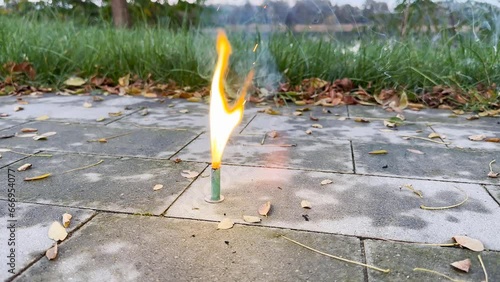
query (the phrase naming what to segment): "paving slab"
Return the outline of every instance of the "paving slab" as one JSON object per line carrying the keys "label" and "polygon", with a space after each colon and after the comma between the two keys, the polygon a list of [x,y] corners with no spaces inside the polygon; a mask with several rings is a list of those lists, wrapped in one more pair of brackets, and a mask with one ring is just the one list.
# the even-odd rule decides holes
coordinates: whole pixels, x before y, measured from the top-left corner
{"label": "paving slab", "polygon": [[[491,160],[500,159],[500,151],[481,151],[466,149],[425,146],[416,146],[376,143],[361,143],[353,141],[353,147],[356,171],[361,174],[371,174],[428,179],[438,179],[451,181],[496,184],[500,183],[498,178],[488,178],[489,167],[488,165]],[[372,151],[384,149],[389,153],[382,155],[373,155],[368,153]],[[408,150],[417,150],[425,154],[416,154]]]}
{"label": "paving slab", "polygon": [[[10,237],[11,231],[7,228],[11,226],[7,220],[11,219],[6,208],[0,209],[0,239],[3,246],[0,250],[1,261],[0,272],[0,279],[4,280],[14,275],[7,271],[11,268],[7,265],[8,261],[7,256],[10,255],[10,247],[15,248],[15,274],[43,255],[53,244],[53,240],[49,239],[48,232],[50,225],[55,221],[61,222],[63,213],[68,213],[72,215],[71,224],[66,230],[71,233],[84,222],[90,218],[94,213],[93,211],[73,208],[51,206],[22,203],[16,203],[15,220],[15,241],[14,239],[15,246],[8,246],[7,243]],[[0,201],[1,206],[7,205],[7,201]]]}
{"label": "paving slab", "polygon": [[[417,271],[413,271],[414,268],[423,268],[439,272],[459,281],[484,281],[485,277],[481,266],[477,256],[480,254],[488,274],[488,281],[500,281],[500,253],[486,251],[480,252],[474,252],[466,249],[450,248],[391,242],[387,242],[371,240],[363,240],[364,244],[367,263],[392,270],[389,274],[368,270],[368,281],[447,281],[444,278],[432,273]],[[471,267],[468,273],[454,269],[450,264],[467,258],[471,260]]]}
{"label": "paving slab", "polygon": [[500,125],[488,126],[471,126],[459,125],[437,124],[430,125],[435,131],[441,135],[447,136],[446,137],[445,141],[452,143],[448,146],[453,147],[468,148],[480,150],[495,150],[500,151],[500,143],[496,142],[474,141],[469,140],[468,136],[477,135],[484,135],[490,138],[500,138]]}
{"label": "paving slab", "polygon": [[[474,113],[469,113],[461,115],[455,115],[452,111],[439,109],[425,109],[418,111],[413,111],[408,109],[404,109],[403,114],[408,122],[428,123],[457,124],[462,124],[469,125],[472,127],[480,125],[488,126],[492,126],[500,124],[500,117],[482,117],[478,119],[470,120],[466,119]],[[396,115],[396,113],[385,110],[378,106],[363,106],[358,105],[354,106],[348,106],[349,114],[351,118],[357,117],[374,118],[380,118],[384,119],[392,117]]]}
{"label": "paving slab", "polygon": [[[242,215],[257,215],[258,207],[270,200],[273,209],[268,217],[263,217],[261,225],[378,238],[433,243],[446,241],[454,235],[464,234],[481,239],[489,249],[500,250],[500,241],[496,239],[500,229],[500,225],[493,224],[500,216],[500,207],[489,195],[483,187],[479,185],[417,180],[329,173],[233,166],[221,167],[221,190],[226,199],[220,204],[209,204],[204,201],[210,190],[210,177],[198,178],[167,212],[166,216],[210,220],[221,220],[225,215],[243,224]],[[464,192],[468,195],[468,202],[456,208],[438,211],[422,210],[419,205],[434,206],[447,206],[461,202],[465,197]],[[411,184],[416,189],[422,191],[425,198],[421,199],[408,189],[399,189],[406,184]],[[303,209],[300,204],[303,199],[311,203],[312,209]],[[334,183],[326,185],[319,184],[326,179],[330,179]]]}
{"label": "paving slab", "polygon": [[60,246],[58,259],[52,262],[43,258],[14,281],[199,281],[268,281],[278,279],[284,281],[360,281],[364,279],[362,267],[350,265],[312,252],[275,235],[281,234],[327,252],[333,253],[346,258],[360,261],[361,255],[359,239],[333,235],[236,225],[230,230],[216,230],[217,224],[213,223],[152,217],[100,214],[87,224],[76,234]]}
{"label": "paving slab", "polygon": [[[11,148],[17,148],[37,150],[62,151],[110,155],[123,156],[130,156],[154,158],[169,158],[196,137],[198,134],[187,130],[174,130],[134,127],[129,125],[118,128],[114,127],[113,128],[101,125],[79,124],[71,124],[59,122],[43,121],[29,123],[6,130],[12,133],[20,133],[21,127],[29,127],[36,128],[40,134],[48,132],[56,132],[57,134],[49,137],[48,140],[40,140],[36,141],[31,138],[19,137],[0,140],[0,146]],[[88,140],[97,140],[105,137],[109,142],[88,142]]]}
{"label": "paving slab", "polygon": [[[316,137],[330,139],[353,140],[369,142],[375,142],[401,144],[425,144],[429,146],[444,146],[446,145],[433,143],[423,140],[414,138],[408,139],[403,139],[403,136],[415,136],[423,138],[427,138],[430,133],[434,131],[425,124],[408,123],[396,128],[389,128],[384,125],[382,120],[372,120],[369,122],[357,122],[353,119],[339,120],[338,118],[334,119],[321,119],[318,121],[312,121],[308,118],[291,116],[273,116],[258,114],[241,133],[243,134],[263,134],[274,130],[286,137],[302,137],[306,138]],[[315,128],[311,126],[318,123],[323,128]],[[307,135],[306,130],[311,130],[313,134]]]}
{"label": "paving slab", "polygon": [[[19,105],[16,100],[16,97],[0,97],[0,113],[6,113],[11,115],[5,119],[26,120],[32,120],[45,115],[49,116],[51,120],[76,122],[81,123],[101,123],[95,120],[102,117],[106,118],[104,122],[108,122],[122,118],[124,116],[110,117],[109,113],[121,112],[126,115],[138,110],[147,99],[127,96],[122,97],[114,96],[106,96],[98,95],[105,100],[98,102],[94,102],[91,95],[71,96],[57,96],[53,94],[49,94],[39,97],[23,97],[24,101],[29,103],[25,105]],[[25,108],[20,111],[14,112],[14,108],[18,106]],[[92,107],[88,108],[84,107],[85,102],[91,103]]]}
{"label": "paving slab", "polygon": [[[278,136],[274,138],[268,136],[264,141],[264,145],[261,144],[264,135],[234,135],[228,142],[223,155],[223,163],[228,164],[233,164],[281,168],[291,168],[311,170],[332,171],[349,173],[353,173],[353,169],[351,153],[350,142],[346,140],[319,140],[313,137],[308,139],[304,138],[287,138]],[[211,163],[209,133],[204,133],[174,156],[172,159],[179,158],[184,160]]]}
{"label": "paving slab", "polygon": [[[55,153],[52,158],[31,157],[23,161],[23,163],[31,163],[33,168],[23,172],[16,172],[19,190],[17,196],[19,201],[32,202],[121,212],[161,214],[193,180],[180,176],[183,170],[201,172],[207,165],[184,162],[178,164],[165,160],[148,160],[132,158],[115,158],[74,154]],[[50,173],[54,174],[46,179],[35,181],[22,181],[23,178],[46,174]],[[103,159],[101,164],[81,170],[67,173],[62,172],[94,164]],[[164,188],[153,192],[153,187],[157,184],[163,184]],[[7,175],[5,168],[0,171],[3,175]],[[7,195],[2,194],[0,198],[4,200]]]}

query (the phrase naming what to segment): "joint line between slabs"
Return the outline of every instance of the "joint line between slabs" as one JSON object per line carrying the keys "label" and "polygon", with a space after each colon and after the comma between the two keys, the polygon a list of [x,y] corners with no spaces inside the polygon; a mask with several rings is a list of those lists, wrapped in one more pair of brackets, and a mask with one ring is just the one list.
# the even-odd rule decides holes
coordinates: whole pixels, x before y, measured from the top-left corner
{"label": "joint line between slabs", "polygon": [[182,150],[186,148],[192,143],[196,140],[204,133],[206,132],[204,131],[202,131],[202,132],[198,134],[191,140],[186,144],[180,148],[180,149],[176,151],[169,157],[166,159],[170,160],[176,155],[180,153]]}
{"label": "joint line between slabs", "polygon": [[[359,238],[360,242],[361,259],[363,264],[367,265],[366,251],[364,243],[365,239],[363,238]],[[367,267],[363,267],[363,270],[364,282],[369,282],[368,269]]]}
{"label": "joint line between slabs", "polygon": [[257,114],[252,115],[254,116],[246,123],[247,124],[243,127],[244,128],[237,133],[241,135],[243,131],[247,128],[252,121],[256,118]]}
{"label": "joint line between slabs", "polygon": [[160,216],[166,217],[166,214],[167,212],[179,199],[193,184],[198,178],[200,178],[203,173],[204,172],[208,169],[210,165],[208,164],[206,164],[205,168],[200,172],[198,176],[197,176],[187,185],[185,189],[182,190],[179,194],[172,202],[161,214],[160,212]]}
{"label": "joint line between slabs", "polygon": [[500,208],[500,202],[493,196],[491,192],[487,189],[485,184],[481,184],[480,186],[484,189],[487,194],[494,200],[492,201],[495,201],[499,206]]}
{"label": "joint line between slabs", "polygon": [[[27,271],[35,264],[45,257],[45,253],[41,254],[37,257],[31,262],[27,265],[21,269],[14,275],[5,280],[9,282],[12,281]],[[67,238],[65,238],[65,240],[58,244],[58,247],[64,244],[78,231],[85,225],[98,215],[98,212],[96,212],[90,216],[87,220],[85,220],[75,227],[75,229],[68,233]]]}
{"label": "joint line between slabs", "polygon": [[350,145],[351,154],[352,162],[353,170],[353,174],[356,174],[355,155],[354,157],[353,141],[351,140],[349,141]]}

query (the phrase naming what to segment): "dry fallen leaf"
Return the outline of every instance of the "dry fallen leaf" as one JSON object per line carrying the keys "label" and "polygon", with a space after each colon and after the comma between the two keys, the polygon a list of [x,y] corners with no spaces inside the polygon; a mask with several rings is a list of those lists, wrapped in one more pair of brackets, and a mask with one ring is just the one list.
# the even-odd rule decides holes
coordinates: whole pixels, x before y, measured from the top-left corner
{"label": "dry fallen leaf", "polygon": [[272,202],[268,201],[267,202],[261,205],[258,210],[258,213],[263,216],[267,216],[271,208],[271,203]]}
{"label": "dry fallen leaf", "polygon": [[48,120],[49,118],[49,116],[47,115],[43,115],[36,118],[37,121],[41,121]]}
{"label": "dry fallen leaf", "polygon": [[433,132],[429,134],[428,137],[429,138],[431,139],[436,138],[441,138],[440,134]]}
{"label": "dry fallen leaf", "polygon": [[326,180],[321,181],[320,185],[321,183],[321,185],[325,185],[333,183],[333,181],[329,179],[324,179]]}
{"label": "dry fallen leaf", "polygon": [[104,117],[100,117],[96,119],[97,122],[101,122],[107,119]]}
{"label": "dry fallen leaf", "polygon": [[24,181],[31,181],[44,179],[52,175],[50,174],[52,173],[45,173],[47,174],[40,175],[38,176],[25,178]]}
{"label": "dry fallen leaf", "polygon": [[490,171],[487,176],[491,178],[498,178],[499,175],[500,174],[492,171]]}
{"label": "dry fallen leaf", "polygon": [[244,221],[250,223],[257,223],[261,222],[261,218],[260,218],[256,216],[245,216],[244,214],[243,219]]}
{"label": "dry fallen leaf", "polygon": [[488,142],[500,143],[500,138],[494,137],[490,137],[492,138],[487,138],[483,141]]}
{"label": "dry fallen leaf", "polygon": [[309,135],[312,134],[312,130],[310,129],[306,130],[305,133]]}
{"label": "dry fallen leaf", "polygon": [[230,229],[234,226],[234,222],[230,219],[228,218],[223,218],[225,219],[221,220],[217,227],[217,229],[223,230]]}
{"label": "dry fallen leaf", "polygon": [[48,132],[46,133],[33,136],[33,139],[36,140],[47,140],[48,137],[58,134],[55,132]]}
{"label": "dry fallen leaf", "polygon": [[55,259],[57,257],[58,251],[58,247],[57,242],[56,242],[53,247],[47,250],[45,254],[48,259],[51,260]]}
{"label": "dry fallen leaf", "polygon": [[18,112],[19,111],[24,110],[24,108],[20,106],[16,106],[14,109],[14,112]]}
{"label": "dry fallen leaf", "polygon": [[163,185],[161,184],[156,184],[153,188],[154,192],[155,191],[159,190],[163,188]]}
{"label": "dry fallen leaf", "polygon": [[201,102],[202,99],[199,97],[192,97],[185,99],[189,102]]}
{"label": "dry fallen leaf", "polygon": [[382,154],[386,154],[389,152],[386,150],[375,150],[368,153],[371,154],[376,154],[374,155]]}
{"label": "dry fallen leaf", "polygon": [[83,105],[83,107],[87,108],[91,108],[92,106],[92,104],[88,102],[85,102]]}
{"label": "dry fallen leaf", "polygon": [[31,165],[33,164],[27,163],[21,166],[16,170],[20,171],[25,171],[33,166]]}
{"label": "dry fallen leaf", "polygon": [[386,120],[383,121],[384,126],[391,128],[392,128],[396,127],[396,123],[390,122]]}
{"label": "dry fallen leaf", "polygon": [[311,126],[314,128],[319,128],[320,129],[324,127],[320,124],[312,124]]}
{"label": "dry fallen leaf", "polygon": [[107,114],[111,117],[118,117],[122,115],[123,114],[120,110],[119,112],[110,112]]}
{"label": "dry fallen leaf", "polygon": [[346,117],[339,117],[338,120],[340,121],[344,121],[348,118]]}
{"label": "dry fallen leaf", "polygon": [[69,227],[72,216],[72,215],[68,213],[64,213],[62,216],[62,221],[63,227],[67,228],[68,227]]}
{"label": "dry fallen leaf", "polygon": [[68,86],[72,86],[76,87],[81,86],[86,83],[86,80],[83,79],[79,77],[71,77],[65,81],[64,80],[64,84]]}
{"label": "dry fallen leaf", "polygon": [[278,115],[282,114],[278,111],[271,108],[266,108],[264,111],[264,113],[266,113],[270,115]]}
{"label": "dry fallen leaf", "polygon": [[487,137],[484,135],[472,135],[468,137],[469,140],[474,141],[481,141],[485,139]]}
{"label": "dry fallen leaf", "polygon": [[198,173],[193,171],[187,170],[183,170],[181,174],[184,177],[190,179],[195,178],[198,174]]}
{"label": "dry fallen leaf", "polygon": [[268,133],[267,134],[269,137],[274,138],[278,137],[279,135],[277,131],[273,130],[274,131],[271,131]]}
{"label": "dry fallen leaf", "polygon": [[292,113],[294,114],[292,115],[297,116],[301,116],[303,113],[299,111],[296,111]]}
{"label": "dry fallen leaf", "polygon": [[149,113],[147,108],[142,109],[144,110],[139,111],[139,115],[144,116],[148,115]]}
{"label": "dry fallen leaf", "polygon": [[471,250],[479,252],[484,250],[484,246],[481,241],[471,238],[467,236],[453,236],[452,239],[453,239],[461,246]]}
{"label": "dry fallen leaf", "polygon": [[365,123],[369,123],[370,121],[366,119],[362,118],[358,118],[360,117],[354,119],[355,122]]}
{"label": "dry fallen leaf", "polygon": [[462,110],[453,110],[452,112],[456,115],[463,115],[465,112]]}
{"label": "dry fallen leaf", "polygon": [[302,200],[301,202],[301,206],[302,208],[311,209],[311,205],[309,201],[305,200]]}
{"label": "dry fallen leaf", "polygon": [[55,221],[51,224],[51,225],[48,232],[48,237],[53,240],[58,241],[62,241],[66,238],[68,234],[65,228],[59,222]]}
{"label": "dry fallen leaf", "polygon": [[189,113],[189,110],[185,109],[181,109],[183,110],[179,110],[179,113],[183,113],[184,114]]}
{"label": "dry fallen leaf", "polygon": [[419,150],[413,149],[407,149],[407,151],[408,151],[415,154],[419,154],[421,155],[425,153]]}
{"label": "dry fallen leaf", "polygon": [[468,272],[471,266],[471,261],[470,259],[466,259],[464,260],[458,261],[451,263],[451,267],[452,266],[459,270],[466,272]]}
{"label": "dry fallen leaf", "polygon": [[35,128],[23,128],[22,127],[21,132],[26,133],[31,133],[39,131]]}

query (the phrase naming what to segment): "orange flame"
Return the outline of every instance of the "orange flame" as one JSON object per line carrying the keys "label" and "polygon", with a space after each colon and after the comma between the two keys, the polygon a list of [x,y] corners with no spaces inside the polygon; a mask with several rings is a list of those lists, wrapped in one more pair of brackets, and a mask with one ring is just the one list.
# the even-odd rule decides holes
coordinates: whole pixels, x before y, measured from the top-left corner
{"label": "orange flame", "polygon": [[218,58],[213,77],[211,87],[210,110],[209,116],[210,120],[210,134],[212,161],[212,168],[216,169],[220,167],[223,150],[233,130],[240,122],[243,116],[244,107],[246,95],[246,90],[250,83],[253,77],[253,70],[248,74],[241,92],[241,94],[237,101],[230,107],[225,97],[223,78],[227,70],[229,58],[231,51],[231,46],[224,31],[219,31],[218,33],[216,46]]}

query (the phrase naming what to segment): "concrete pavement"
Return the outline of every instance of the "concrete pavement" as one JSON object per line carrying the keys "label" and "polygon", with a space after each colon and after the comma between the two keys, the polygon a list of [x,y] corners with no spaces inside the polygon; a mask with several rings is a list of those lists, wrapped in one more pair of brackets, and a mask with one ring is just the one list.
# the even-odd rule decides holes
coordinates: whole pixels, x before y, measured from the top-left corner
{"label": "concrete pavement", "polygon": [[[413,270],[418,267],[433,270],[459,280],[480,281],[485,279],[477,254],[481,256],[490,281],[500,281],[500,179],[488,177],[491,168],[500,173],[500,165],[491,161],[500,159],[500,143],[468,140],[470,135],[500,136],[500,118],[490,117],[467,121],[467,115],[454,116],[450,111],[438,110],[405,111],[406,122],[395,128],[386,127],[382,121],[396,115],[378,107],[342,106],[325,109],[314,107],[299,117],[294,112],[305,107],[292,106],[279,108],[280,115],[267,115],[258,107],[248,105],[244,118],[229,141],[223,157],[221,188],[226,200],[217,205],[203,201],[210,189],[210,160],[207,105],[179,100],[108,96],[97,102],[89,96],[46,96],[42,97],[24,97],[23,111],[13,111],[19,105],[15,97],[0,97],[0,113],[10,114],[0,119],[0,172],[2,185],[0,219],[0,279],[19,281],[332,281],[440,281],[444,278],[434,273]],[[47,234],[52,221],[60,221],[64,212],[73,214],[68,237],[59,244],[58,258],[48,261],[44,252],[54,244]],[[437,246],[452,243],[455,235],[465,235],[482,241],[486,250],[477,253],[464,248]],[[327,257],[290,242],[282,235],[332,255],[392,270],[386,273]],[[470,257],[472,264],[469,274],[456,270],[449,263]],[[15,236],[15,274],[9,273],[9,239]],[[36,128],[39,134],[54,132],[44,140],[35,140],[22,128]],[[217,225],[224,217],[236,222],[232,229],[218,230]],[[269,200],[272,206],[268,216],[259,216],[258,208]],[[12,216],[8,209],[8,199],[16,197],[16,210]],[[261,223],[248,223],[242,216],[258,216]],[[52,173],[46,179],[27,181],[22,179]],[[8,195],[8,181],[15,183],[15,194]],[[17,219],[14,235],[9,230],[10,219]],[[27,171],[16,171],[25,162],[33,165]],[[300,207],[303,200],[310,202],[310,210]],[[421,209],[422,205],[429,207],[449,207],[435,210]],[[387,154],[369,154],[377,150],[386,150]],[[189,170],[193,177],[182,176]],[[153,191],[157,183],[164,187]],[[357,117],[370,122],[357,122]]]}

